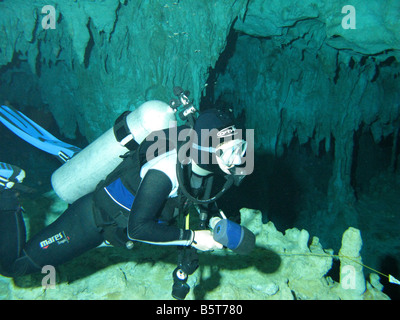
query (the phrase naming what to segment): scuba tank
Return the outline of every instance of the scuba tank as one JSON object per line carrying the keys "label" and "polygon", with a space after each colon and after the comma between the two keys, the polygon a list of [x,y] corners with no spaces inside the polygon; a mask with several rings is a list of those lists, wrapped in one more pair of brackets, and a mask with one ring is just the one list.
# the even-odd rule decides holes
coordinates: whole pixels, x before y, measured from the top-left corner
{"label": "scuba tank", "polygon": [[156,100],[152,100],[144,103],[132,112],[128,111],[124,112],[115,122],[114,126],[107,131],[53,173],[51,181],[54,190],[60,198],[68,203],[72,203],[81,197],[95,190],[97,184],[116,168],[123,160],[121,156],[131,150],[136,150],[139,145],[151,132],[168,128],[173,121],[176,126],[175,111],[166,103]]}

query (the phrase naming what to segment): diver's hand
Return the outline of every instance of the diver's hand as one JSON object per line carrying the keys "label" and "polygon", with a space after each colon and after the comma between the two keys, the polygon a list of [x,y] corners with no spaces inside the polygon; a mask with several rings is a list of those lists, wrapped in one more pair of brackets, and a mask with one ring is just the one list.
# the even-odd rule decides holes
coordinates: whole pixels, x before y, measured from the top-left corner
{"label": "diver's hand", "polygon": [[213,238],[212,232],[209,230],[198,230],[194,231],[194,238],[193,242],[191,246],[201,251],[207,251],[211,250],[222,249],[223,245],[215,241]]}

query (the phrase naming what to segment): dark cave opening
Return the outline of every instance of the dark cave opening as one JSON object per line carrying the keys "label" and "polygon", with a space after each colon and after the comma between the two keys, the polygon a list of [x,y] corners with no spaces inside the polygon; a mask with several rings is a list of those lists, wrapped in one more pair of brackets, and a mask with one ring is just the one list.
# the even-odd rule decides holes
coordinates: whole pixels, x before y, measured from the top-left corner
{"label": "dark cave opening", "polygon": [[[304,208],[305,203],[304,199],[317,189],[320,195],[326,196],[334,159],[334,138],[331,136],[331,151],[325,152],[324,148],[324,140],[320,142],[319,154],[317,156],[312,150],[310,141],[301,146],[295,136],[291,143],[284,147],[285,151],[281,157],[255,150],[255,169],[253,174],[245,178],[242,185],[239,189],[232,190],[219,201],[236,212],[242,207],[253,207],[269,213],[263,217],[266,222],[269,218],[283,229],[294,227],[296,223],[296,218]],[[388,169],[390,163],[393,141],[393,134],[385,138],[379,143],[375,143],[370,130],[366,125],[362,125],[354,134],[354,148],[351,175],[351,185],[354,189],[356,197],[367,190],[371,178]],[[214,67],[209,69],[209,76],[205,93],[202,97],[200,105],[202,110],[212,107],[228,107],[235,110],[235,106],[229,101],[243,101],[246,97],[238,96],[225,98],[223,93],[217,97],[215,93],[220,75],[235,68],[227,68],[231,60],[235,55],[240,34],[232,27],[228,36],[226,46]],[[240,113],[238,121],[244,129],[246,119],[246,109]],[[241,92],[230,87],[229,96],[234,92]],[[363,57],[360,63],[365,63],[367,57]],[[322,200],[316,207],[324,206]],[[388,59],[388,64],[392,62],[393,59]],[[399,147],[397,147],[397,156],[399,153]]]}
{"label": "dark cave opening", "polygon": [[354,134],[354,145],[352,179],[352,185],[357,195],[358,194],[367,192],[370,180],[378,174],[387,170],[396,170],[396,161],[394,161],[394,167],[390,168],[394,156],[396,159],[399,154],[399,150],[400,144],[397,140],[396,154],[392,153],[394,141],[394,134],[391,134],[386,137],[383,137],[380,142],[376,143],[374,140],[370,129],[363,126]]}
{"label": "dark cave opening", "polygon": [[[1,124],[0,127],[0,134],[2,138],[2,147],[0,150],[0,161],[3,162],[18,166],[26,172],[26,177],[23,184],[32,189],[32,192],[47,192],[51,188],[50,183],[50,175],[62,164],[56,158],[49,155],[38,149],[27,142],[20,138],[7,128]],[[48,114],[39,111],[35,111],[36,114],[41,114],[47,118]]]}
{"label": "dark cave opening", "polygon": [[[0,135],[2,138],[2,148],[0,148],[0,161],[15,165],[25,170],[26,176],[24,183],[30,190],[36,194],[37,192],[42,193],[48,192],[51,188],[51,174],[60,167],[63,163],[60,159],[37,148],[15,134],[1,123],[0,125]],[[47,131],[63,141],[81,148],[85,147],[88,143],[85,137],[84,138],[77,127],[76,138],[72,139],[67,138],[61,134],[60,130],[53,116],[49,111],[32,106],[18,105],[18,109],[23,111],[24,114]]]}
{"label": "dark cave opening", "polygon": [[[43,102],[41,89],[38,84],[36,75],[32,73],[26,57],[21,54],[15,54],[12,61],[7,65],[2,67],[0,71],[3,76],[0,87],[0,103],[12,107],[21,112],[45,130],[62,141],[83,148],[88,144],[87,140],[81,133],[77,126],[74,139],[67,138],[62,134],[57,122],[52,113],[48,110],[48,106]],[[0,161],[18,166],[26,171],[26,177],[23,183],[34,193],[43,193],[51,190],[51,183],[50,181],[52,173],[63,164],[59,159],[35,147],[15,134],[0,122],[0,135],[2,139],[2,145],[0,149]]]}
{"label": "dark cave opening", "polygon": [[[297,218],[308,203],[307,198],[317,193],[320,198],[314,198],[314,206],[317,211],[326,208],[326,198],[329,182],[331,177],[334,157],[334,147],[327,153],[321,146],[319,155],[315,155],[309,142],[302,145],[294,138],[281,157],[261,152],[255,152],[255,168],[253,173],[244,179],[241,187],[232,189],[220,202],[229,207],[236,212],[243,207],[259,209],[265,213],[264,220],[272,220],[279,230],[296,227]],[[354,153],[352,175],[352,186],[357,195],[365,194],[369,191],[371,179],[388,170],[392,157],[393,135],[388,136],[379,143],[375,143],[369,130],[357,134],[357,142],[354,147]],[[324,145],[324,141],[320,141],[320,146]]]}

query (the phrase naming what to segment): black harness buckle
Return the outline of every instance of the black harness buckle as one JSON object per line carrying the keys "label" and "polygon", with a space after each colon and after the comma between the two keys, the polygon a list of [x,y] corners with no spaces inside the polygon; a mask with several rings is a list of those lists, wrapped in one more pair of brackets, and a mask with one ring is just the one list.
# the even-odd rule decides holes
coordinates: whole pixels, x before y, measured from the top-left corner
{"label": "black harness buckle", "polygon": [[130,130],[126,120],[127,116],[132,112],[130,111],[125,111],[117,118],[114,124],[113,129],[114,135],[117,141],[123,146],[130,150],[135,150],[138,146],[139,145],[135,140],[133,135]]}

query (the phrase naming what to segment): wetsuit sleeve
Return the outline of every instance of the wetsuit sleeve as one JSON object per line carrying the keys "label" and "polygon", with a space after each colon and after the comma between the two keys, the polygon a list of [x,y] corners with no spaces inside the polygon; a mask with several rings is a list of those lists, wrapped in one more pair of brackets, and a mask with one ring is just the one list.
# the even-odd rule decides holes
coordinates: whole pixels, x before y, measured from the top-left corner
{"label": "wetsuit sleeve", "polygon": [[159,245],[178,245],[187,246],[192,243],[194,235],[193,231],[180,229],[174,226],[170,226],[158,223],[158,217],[162,210],[161,210],[172,189],[172,184],[168,176],[161,171],[152,169],[147,172],[141,183],[132,206],[128,222],[128,237],[132,240],[144,242]]}

